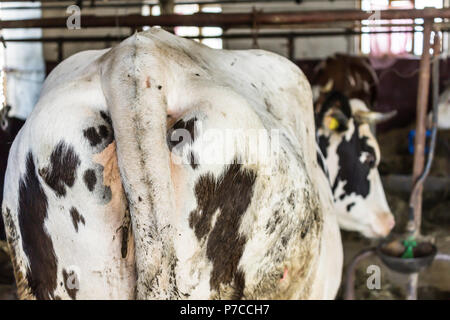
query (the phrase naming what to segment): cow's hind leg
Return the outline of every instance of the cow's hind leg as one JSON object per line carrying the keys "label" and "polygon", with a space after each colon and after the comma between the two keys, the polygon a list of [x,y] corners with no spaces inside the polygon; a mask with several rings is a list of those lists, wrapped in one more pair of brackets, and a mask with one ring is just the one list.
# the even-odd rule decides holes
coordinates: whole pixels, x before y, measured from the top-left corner
{"label": "cow's hind leg", "polygon": [[122,187],[118,168],[113,131],[106,109],[100,110],[79,107],[75,110],[66,110],[66,116],[71,115],[75,122],[66,121],[63,131],[51,128],[43,135],[35,134],[40,130],[26,125],[13,146],[7,172],[5,194],[2,210],[6,225],[7,237],[12,258],[19,296],[23,299],[85,299],[132,298],[134,294],[134,250],[126,217],[127,203]]}

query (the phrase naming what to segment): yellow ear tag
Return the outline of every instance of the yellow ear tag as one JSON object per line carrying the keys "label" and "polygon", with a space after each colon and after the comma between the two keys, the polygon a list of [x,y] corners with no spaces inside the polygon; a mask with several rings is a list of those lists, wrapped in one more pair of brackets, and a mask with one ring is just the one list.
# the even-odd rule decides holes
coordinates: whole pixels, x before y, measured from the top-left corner
{"label": "yellow ear tag", "polygon": [[328,128],[331,130],[335,130],[339,127],[339,123],[334,117],[330,117],[329,119]]}

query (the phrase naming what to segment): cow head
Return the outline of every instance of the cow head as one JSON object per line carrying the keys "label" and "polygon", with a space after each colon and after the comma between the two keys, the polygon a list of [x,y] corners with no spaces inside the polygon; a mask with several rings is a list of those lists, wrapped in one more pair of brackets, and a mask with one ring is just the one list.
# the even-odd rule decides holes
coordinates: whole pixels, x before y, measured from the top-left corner
{"label": "cow head", "polygon": [[369,111],[364,102],[358,99],[349,99],[342,93],[332,90],[326,97],[316,117],[318,143],[326,162],[339,223],[342,229],[358,231],[367,237],[373,237],[386,236],[394,226],[395,222],[386,200],[380,177],[377,169],[380,159],[380,151],[377,142],[370,129],[370,123],[376,123],[391,118],[393,113],[385,114]]}
{"label": "cow head", "polygon": [[351,98],[356,98],[362,100],[368,105],[374,105],[377,95],[377,90],[379,81],[375,71],[367,58],[342,54],[337,54],[328,58],[317,66],[314,71],[312,82],[314,85],[313,87],[314,101],[319,104],[323,103],[328,93],[332,90],[338,91]]}

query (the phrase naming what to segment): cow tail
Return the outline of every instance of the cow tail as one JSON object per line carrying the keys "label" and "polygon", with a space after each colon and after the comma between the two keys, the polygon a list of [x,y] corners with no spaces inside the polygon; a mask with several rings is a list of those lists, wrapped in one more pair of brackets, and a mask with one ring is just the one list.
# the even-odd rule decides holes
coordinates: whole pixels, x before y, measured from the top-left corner
{"label": "cow tail", "polygon": [[155,45],[152,40],[136,34],[108,52],[100,61],[101,79],[102,89],[112,121],[116,141],[118,162],[121,178],[129,205],[133,232],[135,241],[137,281],[137,298],[173,298],[176,291],[173,287],[174,267],[173,230],[170,220],[175,208],[171,178],[169,150],[166,144],[166,126],[167,110],[164,93],[160,85],[150,85],[149,78],[158,72],[158,66],[152,56]]}

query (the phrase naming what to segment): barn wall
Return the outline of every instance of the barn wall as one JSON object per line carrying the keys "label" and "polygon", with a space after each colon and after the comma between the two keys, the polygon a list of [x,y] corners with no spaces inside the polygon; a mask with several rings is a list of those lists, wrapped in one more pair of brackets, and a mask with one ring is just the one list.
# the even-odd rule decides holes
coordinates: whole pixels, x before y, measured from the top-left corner
{"label": "barn wall", "polygon": [[[337,37],[304,37],[295,39],[295,50],[293,59],[311,59],[324,58],[338,52],[344,52],[355,54],[359,53],[359,36],[341,36]],[[322,1],[318,2],[308,0],[301,4],[291,3],[279,3],[235,4],[222,5],[222,12],[226,13],[239,12],[251,12],[253,8],[267,12],[287,11],[349,9],[359,8],[360,0],[335,1],[327,2]],[[111,28],[93,28],[89,29],[83,28],[83,15],[93,14],[102,15],[129,14],[140,13],[142,8],[105,8],[93,10],[88,7],[81,10],[81,30],[55,29],[43,29],[43,36],[129,36],[133,31],[119,26]],[[97,42],[75,43],[66,42],[63,46],[62,57],[66,58],[80,51],[91,49],[100,49],[110,47],[117,42]],[[259,48],[275,52],[284,56],[288,57],[288,39],[284,38],[275,39],[258,39]],[[253,39],[225,39],[223,43],[225,49],[248,49],[253,47]],[[45,60],[52,62],[49,69],[56,65],[58,58],[58,45],[54,43],[43,43]],[[59,10],[43,10],[42,17],[56,17],[69,16],[65,9]],[[230,29],[225,32],[229,34],[236,33],[251,32],[251,29]],[[448,44],[446,48],[450,47],[450,38],[447,34],[443,40]],[[276,29],[264,29],[264,31],[281,31]],[[445,0],[446,7],[450,4],[450,0]],[[448,50],[444,53],[448,56]]]}
{"label": "barn wall", "polygon": [[[324,58],[336,52],[358,53],[359,43],[359,36],[341,36],[339,37],[323,37],[297,38],[295,41],[295,48],[294,59],[317,58]],[[238,12],[251,12],[253,8],[267,12],[288,11],[316,10],[353,9],[359,8],[360,0],[337,1],[325,2],[323,1],[317,2],[309,0],[301,4],[291,3],[259,3],[254,5],[248,4],[235,4],[222,5],[222,11],[225,13]],[[112,28],[83,29],[83,15],[91,14],[104,15],[125,14],[140,13],[142,8],[106,8],[93,10],[87,7],[82,9],[81,24],[81,30],[53,29],[43,29],[43,36],[117,36],[115,35],[127,36],[131,34],[130,28],[121,28],[120,26]],[[115,43],[99,42],[88,42],[84,43],[65,43],[63,53],[64,58],[82,50],[93,49],[99,49],[109,47]],[[288,40],[284,38],[279,39],[258,39],[258,44],[260,48],[272,51],[288,57]],[[231,49],[245,49],[252,48],[252,39],[224,40],[224,48]],[[44,43],[44,54],[47,61],[57,61],[58,55],[58,47],[56,43]],[[59,10],[43,10],[42,17],[56,17],[69,16],[65,9]],[[225,32],[230,33],[250,32],[252,29],[230,29]],[[446,35],[444,39],[449,45],[445,47],[450,47],[450,38]],[[450,0],[445,0],[445,5],[449,6]],[[265,29],[265,31],[278,31],[275,29]]]}
{"label": "barn wall", "polygon": [[[347,36],[340,36],[338,37],[323,37],[297,38],[295,41],[295,48],[294,59],[309,58],[323,58],[338,52],[342,52],[355,53],[358,47],[357,40],[358,37]],[[288,3],[277,4],[273,3],[266,3],[253,5],[249,4],[240,4],[222,5],[222,10],[224,13],[237,12],[251,12],[253,8],[267,12],[272,12],[312,10],[354,9],[359,7],[359,1],[348,1],[319,2],[309,1],[302,4]],[[259,48],[275,52],[284,56],[288,56],[288,40],[284,38],[278,39],[258,39]],[[247,49],[252,48],[252,39],[229,39],[224,41],[224,47],[228,49]],[[237,33],[250,32],[251,29],[228,30],[227,33]],[[276,29],[264,29],[264,31],[280,31]],[[282,31],[288,31],[284,28]]]}
{"label": "barn wall", "polygon": [[[357,37],[323,37],[319,39],[315,38],[299,38],[295,40],[295,58],[316,58],[325,57],[337,51],[344,52],[354,52],[357,46],[355,43]],[[93,14],[102,15],[129,14],[138,13],[142,12],[140,8],[105,8],[93,10],[88,7],[81,9],[81,30],[55,29],[43,29],[43,36],[61,36],[65,37],[76,36],[116,36],[118,35],[127,36],[131,33],[130,28],[120,28],[120,26],[112,28],[101,28],[87,29],[83,28],[83,15]],[[350,1],[319,2],[309,1],[300,5],[293,3],[287,3],[275,4],[271,3],[263,4],[257,4],[255,9],[260,9],[271,12],[282,11],[323,9],[342,9],[357,8],[360,2],[356,0],[353,3]],[[115,43],[97,42],[87,42],[85,43],[65,43],[63,46],[63,57],[65,58],[79,51],[90,49],[99,49],[109,47]],[[287,56],[288,52],[287,39],[259,39],[259,47]],[[252,39],[245,39],[243,40],[228,40],[224,41],[224,47],[232,49],[247,49],[252,47]],[[55,43],[44,43],[44,54],[47,61],[58,61],[58,45]],[[251,11],[253,6],[249,4],[231,4],[229,5],[222,5],[223,12],[245,12]],[[43,10],[42,17],[58,17],[69,16],[65,9],[58,10]],[[226,32],[245,32],[251,30],[231,30]],[[266,31],[276,31],[271,28]]]}

